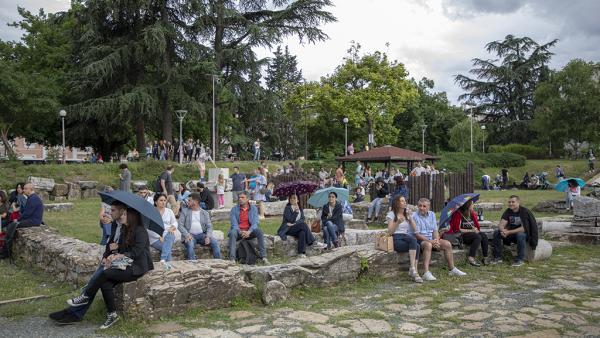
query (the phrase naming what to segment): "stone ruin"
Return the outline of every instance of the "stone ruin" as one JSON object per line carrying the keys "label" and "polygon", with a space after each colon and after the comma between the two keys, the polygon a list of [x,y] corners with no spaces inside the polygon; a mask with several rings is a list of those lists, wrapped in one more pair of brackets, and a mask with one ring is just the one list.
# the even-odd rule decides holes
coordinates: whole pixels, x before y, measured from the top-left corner
{"label": "stone ruin", "polygon": [[33,184],[36,192],[44,202],[52,201],[59,203],[67,201],[71,201],[80,199],[93,198],[97,197],[97,181],[88,181],[66,182],[63,184],[55,183],[54,179],[29,176],[27,181]]}

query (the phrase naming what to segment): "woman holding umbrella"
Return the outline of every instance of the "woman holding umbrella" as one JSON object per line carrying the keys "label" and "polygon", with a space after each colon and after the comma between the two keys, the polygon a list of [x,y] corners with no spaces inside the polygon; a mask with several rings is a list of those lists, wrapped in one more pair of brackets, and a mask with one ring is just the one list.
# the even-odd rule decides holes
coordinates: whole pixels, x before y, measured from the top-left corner
{"label": "woman holding umbrella", "polygon": [[388,233],[393,236],[394,251],[399,252],[409,252],[410,264],[409,274],[415,283],[423,283],[423,279],[419,275],[417,269],[418,256],[420,249],[417,239],[413,234],[416,233],[416,225],[412,217],[412,213],[407,210],[407,202],[403,196],[400,196],[393,201],[392,209],[386,216],[388,224]]}
{"label": "woman holding umbrella", "polygon": [[295,237],[297,240],[297,248],[300,258],[306,258],[306,246],[310,246],[316,241],[309,227],[305,222],[304,214],[298,203],[298,196],[294,193],[289,196],[288,203],[285,208],[283,217],[283,221],[277,233],[283,241],[287,240],[287,235]]}
{"label": "woman holding umbrella", "polygon": [[485,265],[487,261],[489,241],[485,233],[480,232],[480,226],[478,220],[477,214],[473,209],[474,203],[472,199],[458,208],[458,210],[452,214],[450,221],[450,228],[446,234],[460,234],[463,242],[469,246],[468,263],[473,266],[482,266],[476,260],[477,249],[481,246],[483,258],[482,261]]}

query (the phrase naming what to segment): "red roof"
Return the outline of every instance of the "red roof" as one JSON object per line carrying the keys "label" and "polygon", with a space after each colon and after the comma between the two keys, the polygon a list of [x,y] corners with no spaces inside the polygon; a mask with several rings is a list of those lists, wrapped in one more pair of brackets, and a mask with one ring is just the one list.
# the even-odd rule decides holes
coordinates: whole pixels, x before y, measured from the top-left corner
{"label": "red roof", "polygon": [[382,162],[395,161],[399,162],[406,161],[416,161],[437,160],[439,157],[410,150],[388,145],[342,157],[337,157],[336,160],[343,162],[359,161],[376,162]]}

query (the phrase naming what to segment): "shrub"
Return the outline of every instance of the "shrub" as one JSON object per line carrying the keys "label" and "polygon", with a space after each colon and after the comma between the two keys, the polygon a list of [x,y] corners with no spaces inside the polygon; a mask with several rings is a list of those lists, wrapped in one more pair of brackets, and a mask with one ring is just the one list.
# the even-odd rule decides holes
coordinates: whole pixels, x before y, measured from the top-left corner
{"label": "shrub", "polygon": [[506,145],[493,145],[488,148],[490,153],[511,153],[518,154],[524,156],[528,159],[542,159],[548,157],[547,151],[541,147],[531,145],[519,144],[510,144]]}

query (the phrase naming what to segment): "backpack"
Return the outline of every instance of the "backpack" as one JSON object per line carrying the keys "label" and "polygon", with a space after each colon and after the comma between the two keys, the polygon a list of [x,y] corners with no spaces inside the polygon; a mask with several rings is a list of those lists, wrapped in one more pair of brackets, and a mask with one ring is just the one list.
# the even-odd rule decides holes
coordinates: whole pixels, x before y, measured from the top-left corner
{"label": "backpack", "polygon": [[163,189],[162,191],[161,180],[161,175],[159,175],[156,182],[155,187],[155,192],[160,193],[162,193]]}
{"label": "backpack", "polygon": [[257,260],[257,254],[256,250],[252,244],[250,240],[241,240],[238,245],[236,252],[237,261],[242,264],[255,265]]}

